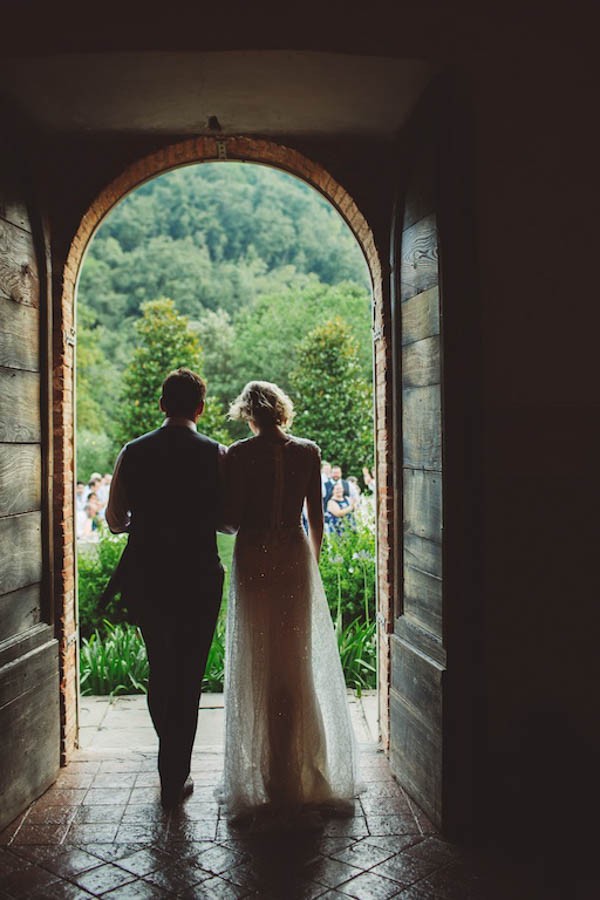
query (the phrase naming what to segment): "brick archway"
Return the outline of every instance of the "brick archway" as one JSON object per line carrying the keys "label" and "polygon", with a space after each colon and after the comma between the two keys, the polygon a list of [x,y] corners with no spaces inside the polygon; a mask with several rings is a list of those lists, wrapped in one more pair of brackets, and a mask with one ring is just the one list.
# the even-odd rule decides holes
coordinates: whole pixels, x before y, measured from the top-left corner
{"label": "brick archway", "polygon": [[280,169],[298,177],[319,191],[347,222],[361,248],[370,272],[374,304],[376,461],[378,493],[378,591],[383,637],[380,641],[380,685],[383,690],[381,709],[382,736],[387,743],[387,701],[389,677],[389,657],[386,638],[392,607],[391,579],[392,575],[391,544],[392,503],[391,448],[388,437],[392,432],[390,316],[380,260],[371,227],[347,191],[320,165],[295,150],[273,142],[245,137],[198,137],[167,146],[131,164],[99,194],[83,216],[72,239],[63,272],[60,311],[60,328],[55,328],[53,370],[54,428],[54,532],[55,584],[57,635],[60,641],[62,739],[62,760],[67,760],[77,738],[77,669],[75,552],[73,523],[74,509],[74,383],[75,305],[78,278],[86,250],[93,235],[111,209],[129,193],[146,181],[166,172],[186,165],[219,161],[244,161]]}

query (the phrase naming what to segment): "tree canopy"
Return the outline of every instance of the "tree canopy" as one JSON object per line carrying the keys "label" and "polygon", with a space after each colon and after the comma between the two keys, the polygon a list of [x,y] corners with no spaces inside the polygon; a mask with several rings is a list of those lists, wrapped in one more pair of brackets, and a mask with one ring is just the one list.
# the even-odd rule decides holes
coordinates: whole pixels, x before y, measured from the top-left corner
{"label": "tree canopy", "polygon": [[223,309],[232,314],[260,294],[279,289],[283,272],[289,283],[298,275],[312,275],[325,284],[351,281],[368,289],[367,268],[355,239],[339,215],[315,190],[291,175],[262,166],[232,163],[207,163],[176,170],[149,181],[123,200],[107,217],[91,245],[80,277],[79,299],[94,310],[103,325],[119,325],[126,316],[138,316],[141,303],[164,295],[173,298],[179,311],[197,319],[205,309]]}
{"label": "tree canopy", "polygon": [[[78,376],[77,407],[79,444],[89,459],[102,448],[102,460],[117,452],[121,442],[160,422],[157,391],[166,372],[180,364],[196,366],[208,382],[207,411],[202,428],[224,440],[240,437],[239,424],[225,422],[225,408],[247,381],[258,378],[277,382],[293,395],[291,372],[302,366],[304,336],[338,316],[356,343],[356,374],[370,391],[372,344],[370,298],[366,265],[352,232],[328,202],[302,181],[270,167],[238,163],[206,163],[176,170],[149,181],[125,198],[107,217],[92,242],[83,264],[78,291]],[[166,333],[159,337],[155,327],[160,322]]]}
{"label": "tree canopy", "polygon": [[330,462],[342,466],[345,474],[360,473],[365,465],[372,466],[373,444],[373,415],[370,385],[361,373],[358,344],[348,324],[341,318],[337,317],[315,328],[303,339],[298,349],[298,363],[290,376],[297,407],[294,428],[301,434],[308,435],[318,443]]}
{"label": "tree canopy", "polygon": [[[160,299],[142,304],[142,318],[135,324],[139,343],[123,376],[123,396],[117,410],[117,441],[122,444],[159,426],[164,417],[158,406],[158,400],[162,383],[167,374],[174,369],[185,366],[201,374],[203,369],[202,352],[198,338],[190,328],[186,317],[178,314],[172,299]],[[215,404],[207,403],[203,417],[203,430],[216,440],[228,440],[222,424],[224,414]]]}

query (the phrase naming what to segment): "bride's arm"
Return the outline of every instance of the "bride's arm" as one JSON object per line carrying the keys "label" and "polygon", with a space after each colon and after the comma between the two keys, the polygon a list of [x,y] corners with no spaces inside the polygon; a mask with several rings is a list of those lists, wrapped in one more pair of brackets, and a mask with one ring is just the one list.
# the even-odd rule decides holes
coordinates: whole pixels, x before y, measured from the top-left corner
{"label": "bride's arm", "polygon": [[317,450],[308,485],[306,500],[308,525],[309,527],[309,536],[315,558],[318,563],[320,552],[323,535],[323,511],[322,488],[320,469],[320,454]]}
{"label": "bride's arm", "polygon": [[229,534],[235,534],[239,527],[243,502],[244,485],[238,458],[235,451],[230,450],[220,458],[219,475],[219,494],[220,498],[218,516],[218,531]]}

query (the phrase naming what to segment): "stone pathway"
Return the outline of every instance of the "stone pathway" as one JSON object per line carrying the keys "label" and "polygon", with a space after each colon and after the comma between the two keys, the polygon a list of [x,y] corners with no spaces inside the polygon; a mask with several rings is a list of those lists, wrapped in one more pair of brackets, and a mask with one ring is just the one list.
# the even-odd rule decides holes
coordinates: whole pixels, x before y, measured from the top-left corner
{"label": "stone pathway", "polygon": [[248,836],[227,826],[213,795],[222,770],[223,699],[217,695],[204,696],[192,766],[195,792],[179,810],[167,814],[160,807],[154,736],[142,697],[124,697],[111,704],[104,699],[82,698],[82,748],[53,786],[0,835],[0,898],[61,898],[207,898],[211,899],[256,897],[268,900],[309,900],[327,898],[434,900],[508,900],[550,897],[549,891],[539,890],[529,870],[487,854],[470,852],[442,840],[426,817],[392,778],[385,756],[373,740],[375,703],[372,697],[349,703],[361,753],[361,774],[366,787],[351,819],[329,819],[319,831]]}

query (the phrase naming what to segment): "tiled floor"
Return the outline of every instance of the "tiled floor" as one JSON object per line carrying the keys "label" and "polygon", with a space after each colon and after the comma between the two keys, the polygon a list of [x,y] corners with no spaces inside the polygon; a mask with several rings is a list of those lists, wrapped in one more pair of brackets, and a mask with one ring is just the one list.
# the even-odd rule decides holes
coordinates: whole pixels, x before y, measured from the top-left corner
{"label": "tiled floor", "polygon": [[94,702],[87,704],[88,744],[61,773],[57,783],[0,835],[0,898],[61,898],[215,898],[261,897],[282,900],[349,897],[370,900],[398,897],[408,900],[485,900],[548,897],[550,892],[538,889],[529,869],[484,854],[465,851],[442,840],[428,821],[393,780],[384,756],[370,739],[364,708],[355,702],[350,705],[361,749],[361,770],[366,789],[357,802],[353,819],[331,819],[318,831],[248,836],[228,827],[213,796],[223,764],[219,707],[205,699],[193,761],[194,793],[180,809],[169,814],[160,807],[154,748],[122,747],[127,724],[135,729],[146,728],[137,699],[110,729],[108,716],[128,708],[126,702],[107,709]]}

